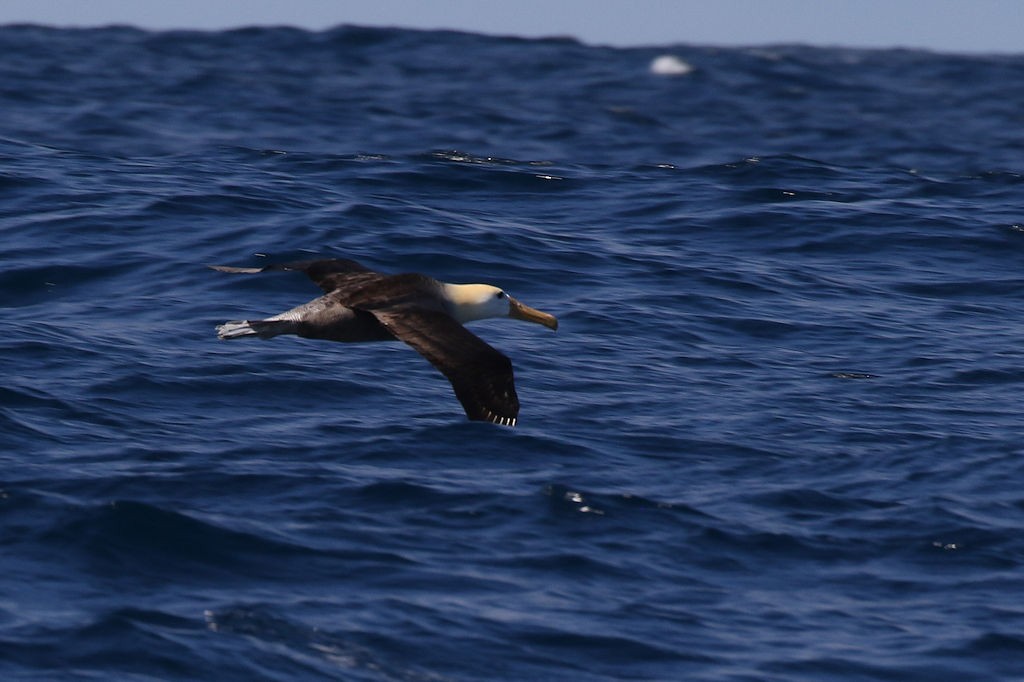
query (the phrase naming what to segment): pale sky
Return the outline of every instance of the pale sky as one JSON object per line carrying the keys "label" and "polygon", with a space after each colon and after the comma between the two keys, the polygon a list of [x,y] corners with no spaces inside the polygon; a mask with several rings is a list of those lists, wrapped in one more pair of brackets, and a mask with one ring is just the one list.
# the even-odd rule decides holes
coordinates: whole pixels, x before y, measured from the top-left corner
{"label": "pale sky", "polygon": [[0,24],[27,22],[58,26],[96,26],[117,23],[153,29],[218,29],[257,25],[285,25],[317,30],[343,24],[416,28],[445,28],[484,33],[530,37],[572,36],[591,44],[625,46],[687,44],[704,45],[753,45],[796,43],[825,46],[925,48],[944,52],[1024,53],[1024,0],[173,0],[149,3],[143,0],[0,0]]}

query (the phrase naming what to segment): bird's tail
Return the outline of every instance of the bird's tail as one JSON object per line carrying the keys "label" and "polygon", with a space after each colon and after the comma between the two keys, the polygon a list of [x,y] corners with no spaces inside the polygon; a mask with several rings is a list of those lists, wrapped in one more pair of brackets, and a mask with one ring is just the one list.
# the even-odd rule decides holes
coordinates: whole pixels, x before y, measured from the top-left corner
{"label": "bird's tail", "polygon": [[283,334],[295,333],[296,327],[296,322],[292,320],[272,320],[246,321],[229,321],[216,327],[219,340],[226,340],[249,336],[256,336],[262,339],[268,339]]}

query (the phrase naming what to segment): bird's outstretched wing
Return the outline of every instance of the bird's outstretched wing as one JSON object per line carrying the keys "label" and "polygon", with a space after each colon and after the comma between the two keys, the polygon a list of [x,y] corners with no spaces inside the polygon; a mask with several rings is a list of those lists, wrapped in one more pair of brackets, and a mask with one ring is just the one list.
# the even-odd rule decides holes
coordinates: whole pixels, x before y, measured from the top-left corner
{"label": "bird's outstretched wing", "polygon": [[487,344],[445,313],[428,310],[405,309],[393,311],[379,309],[370,311],[391,333],[415,349],[441,371],[450,382],[469,419],[509,426],[515,425],[519,409],[519,403],[514,386],[512,363],[507,357]]}
{"label": "bird's outstretched wing", "polygon": [[253,274],[271,271],[300,271],[304,273],[323,290],[328,293],[341,288],[361,287],[368,283],[386,276],[375,272],[350,259],[317,259],[319,260],[295,261],[286,263],[272,264],[257,268],[213,265],[208,266],[217,271],[236,274]]}

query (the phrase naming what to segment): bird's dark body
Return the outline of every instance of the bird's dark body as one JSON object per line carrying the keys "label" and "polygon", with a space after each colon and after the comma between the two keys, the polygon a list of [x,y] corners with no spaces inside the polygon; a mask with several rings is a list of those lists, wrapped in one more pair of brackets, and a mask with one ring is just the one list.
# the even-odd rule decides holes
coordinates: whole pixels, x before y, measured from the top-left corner
{"label": "bird's dark body", "polygon": [[324,310],[312,319],[295,322],[295,334],[304,338],[350,343],[355,343],[399,340],[372,314],[367,311],[339,305]]}

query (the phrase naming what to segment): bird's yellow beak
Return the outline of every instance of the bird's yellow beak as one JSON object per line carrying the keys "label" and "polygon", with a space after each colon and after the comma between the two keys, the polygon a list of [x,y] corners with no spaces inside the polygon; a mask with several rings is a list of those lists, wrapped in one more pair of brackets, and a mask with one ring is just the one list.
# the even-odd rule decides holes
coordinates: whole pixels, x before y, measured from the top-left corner
{"label": "bird's yellow beak", "polygon": [[540,324],[554,330],[558,328],[558,321],[554,316],[535,309],[525,305],[513,298],[509,297],[510,308],[508,317],[536,323]]}

